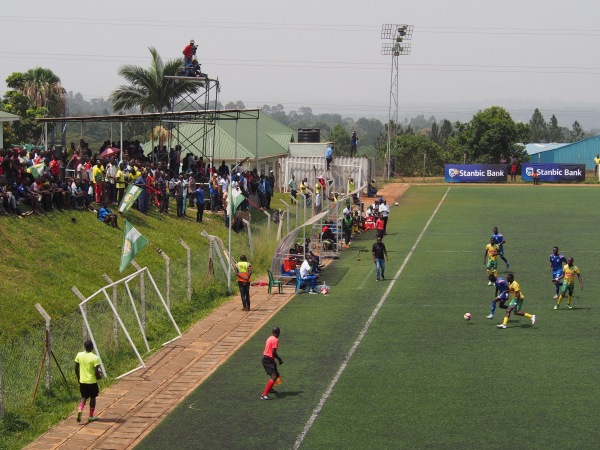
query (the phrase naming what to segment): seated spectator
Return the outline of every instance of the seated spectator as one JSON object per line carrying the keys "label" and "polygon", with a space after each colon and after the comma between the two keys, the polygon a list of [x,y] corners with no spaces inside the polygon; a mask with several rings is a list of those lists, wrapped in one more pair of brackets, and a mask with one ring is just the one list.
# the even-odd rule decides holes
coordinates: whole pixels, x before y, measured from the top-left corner
{"label": "seated spectator", "polygon": [[119,229],[117,215],[110,210],[107,205],[107,201],[104,201],[97,214],[98,219],[106,224],[110,224],[114,227]]}
{"label": "seated spectator", "polygon": [[309,288],[309,294],[317,294],[316,287],[317,283],[318,275],[314,274],[313,273],[311,265],[313,261],[311,256],[308,256],[306,260],[302,264],[299,271],[300,273],[300,278],[306,283]]}
{"label": "seated spectator", "polygon": [[335,242],[335,236],[333,232],[329,226],[324,226],[322,230],[321,239],[321,240],[324,250],[332,250]]}
{"label": "seated spectator", "polygon": [[295,270],[297,266],[296,261],[292,255],[287,255],[284,260],[282,265],[281,266],[281,275],[286,276],[294,276],[295,274]]}

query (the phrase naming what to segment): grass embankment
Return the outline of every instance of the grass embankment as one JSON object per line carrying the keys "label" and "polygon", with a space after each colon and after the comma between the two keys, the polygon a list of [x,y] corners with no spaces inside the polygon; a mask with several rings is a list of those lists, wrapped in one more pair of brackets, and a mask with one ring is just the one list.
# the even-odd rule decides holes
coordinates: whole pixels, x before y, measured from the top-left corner
{"label": "grass embankment", "polygon": [[[19,448],[68,414],[78,396],[72,364],[75,353],[81,350],[82,320],[78,310],[79,299],[70,289],[75,285],[86,298],[107,284],[102,275],[107,274],[114,282],[135,271],[131,264],[123,273],[119,272],[123,232],[99,222],[93,212],[52,212],[45,216],[30,216],[24,219],[4,218],[0,221],[0,235],[4,243],[2,261],[3,275],[0,279],[0,289],[3,293],[0,309],[0,362],[3,372],[6,418],[0,422],[0,448]],[[214,265],[215,278],[205,284],[208,267],[208,240],[200,235],[201,230],[221,237],[227,247],[227,230],[224,226],[223,216],[205,212],[203,224],[195,222],[196,210],[188,208],[186,220],[175,218],[172,201],[168,218],[153,212],[146,216],[136,211],[127,212],[127,219],[145,237],[171,258],[171,312],[182,331],[209,313],[227,298],[227,281],[216,258]],[[119,345],[112,344],[112,315],[102,295],[90,308],[89,314],[94,336],[99,347],[103,347],[103,360],[113,377],[137,365],[123,334],[119,331]],[[44,321],[33,306],[39,302],[52,318],[53,350],[69,382],[67,389],[53,361],[53,381],[51,394],[42,389],[44,376],[35,401],[31,399],[44,346]],[[173,329],[158,301],[150,283],[146,278],[146,290],[148,298],[148,339],[151,348],[160,348],[160,344],[173,336]],[[256,274],[264,273],[270,264],[275,245],[275,239],[266,239],[261,229],[266,216],[254,210],[252,216],[255,258],[250,259]],[[166,284],[165,261],[151,246],[147,246],[135,258],[140,267],[148,268],[164,297]],[[236,260],[242,252],[250,255],[246,231],[239,234],[233,233],[232,252]],[[191,249],[192,279],[192,299],[187,301],[186,252],[178,240],[183,239]],[[125,289],[121,287],[118,295],[119,311],[131,321],[132,315]],[[139,283],[132,284],[134,298],[139,299]],[[143,346],[138,333],[133,339],[140,350]],[[124,220],[119,217],[119,227],[124,228]]]}

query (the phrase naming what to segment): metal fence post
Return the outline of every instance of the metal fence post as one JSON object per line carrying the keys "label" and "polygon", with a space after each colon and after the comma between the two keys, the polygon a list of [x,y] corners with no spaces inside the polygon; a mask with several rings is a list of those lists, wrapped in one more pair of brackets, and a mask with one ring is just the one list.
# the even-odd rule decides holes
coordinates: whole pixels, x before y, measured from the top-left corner
{"label": "metal fence post", "polygon": [[40,314],[45,320],[45,361],[44,361],[46,368],[45,386],[47,391],[50,391],[51,383],[51,352],[52,354],[51,345],[51,336],[50,325],[51,319],[50,317],[39,303],[35,303],[35,307]]}
{"label": "metal fence post", "polygon": [[171,310],[171,285],[170,262],[170,258],[161,249],[160,254],[163,258],[165,260],[166,268],[166,289],[167,305],[169,310]]}
{"label": "metal fence post", "polygon": [[251,259],[252,258],[254,257],[254,250],[253,246],[252,237],[251,231],[250,222],[245,219],[242,219],[247,228],[247,232],[249,241],[249,246]]}
{"label": "metal fence post", "polygon": [[187,298],[189,302],[191,300],[192,292],[192,287],[191,264],[191,250],[189,246],[180,238],[179,243],[183,246],[186,251],[187,257]]}
{"label": "metal fence post", "polygon": [[3,382],[2,363],[2,358],[0,354],[0,419],[3,419],[4,417],[5,412],[4,403]]}
{"label": "metal fence post", "polygon": [[287,234],[291,233],[290,232],[290,205],[283,200],[281,199],[279,200],[285,205],[286,209],[286,214],[287,230]]}
{"label": "metal fence post", "polygon": [[[118,347],[118,322],[115,314],[113,322],[113,340],[115,347]],[[112,290],[112,296],[111,301],[113,305],[115,310],[117,310],[117,286],[115,285]],[[114,283],[107,274],[103,274],[103,278],[110,284]]]}
{"label": "metal fence post", "polygon": [[[82,342],[88,339],[89,337],[85,322],[86,321],[82,320]],[[74,294],[79,298],[81,302],[85,301],[86,299],[80,291],[74,286],[71,289]],[[81,306],[81,310],[85,313],[85,305]]]}
{"label": "metal fence post", "polygon": [[[146,306],[145,289],[145,285],[144,272],[140,272],[140,293],[141,313],[141,317],[142,327],[145,333],[146,329]],[[138,272],[141,268],[134,259],[132,260],[132,264]]]}

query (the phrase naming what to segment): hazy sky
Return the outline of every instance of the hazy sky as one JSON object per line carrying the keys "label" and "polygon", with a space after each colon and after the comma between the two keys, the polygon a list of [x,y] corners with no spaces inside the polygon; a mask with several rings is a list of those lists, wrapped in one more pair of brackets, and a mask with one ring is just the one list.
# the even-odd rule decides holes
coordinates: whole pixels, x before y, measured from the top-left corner
{"label": "hazy sky", "polygon": [[0,93],[6,91],[5,78],[15,71],[24,72],[38,65],[51,69],[58,75],[67,91],[80,92],[87,99],[107,96],[124,81],[117,74],[118,67],[127,63],[149,67],[149,46],[156,47],[164,60],[178,57],[191,37],[199,44],[198,57],[205,72],[221,81],[221,102],[242,100],[248,108],[282,103],[288,111],[309,105],[315,113],[329,112],[370,117],[388,117],[391,57],[381,55],[381,26],[385,23],[414,24],[411,55],[399,57],[399,93],[400,115],[464,113],[467,121],[477,108],[493,105],[511,105],[514,119],[527,121],[536,105],[548,118],[555,112],[565,115],[564,125],[570,126],[573,120],[564,111],[573,104],[576,116],[600,117],[597,106],[600,102],[600,62],[596,61],[600,42],[599,6],[588,0],[557,1],[507,0],[502,2],[481,0],[380,1],[322,1],[306,0],[301,2],[224,0],[217,2],[171,0],[138,2],[106,0],[101,2],[29,0],[25,2],[3,2],[0,23]]}

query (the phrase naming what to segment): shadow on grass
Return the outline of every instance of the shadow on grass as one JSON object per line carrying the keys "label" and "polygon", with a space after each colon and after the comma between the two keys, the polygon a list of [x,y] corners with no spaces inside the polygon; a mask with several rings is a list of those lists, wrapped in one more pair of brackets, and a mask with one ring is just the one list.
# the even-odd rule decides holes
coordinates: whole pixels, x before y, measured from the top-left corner
{"label": "shadow on grass", "polygon": [[273,398],[281,398],[298,396],[302,394],[303,394],[304,391],[294,391],[282,392],[280,391],[276,394],[272,394],[276,397]]}

